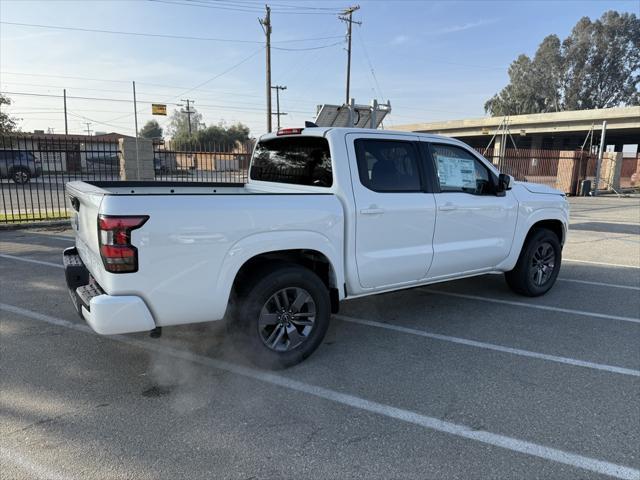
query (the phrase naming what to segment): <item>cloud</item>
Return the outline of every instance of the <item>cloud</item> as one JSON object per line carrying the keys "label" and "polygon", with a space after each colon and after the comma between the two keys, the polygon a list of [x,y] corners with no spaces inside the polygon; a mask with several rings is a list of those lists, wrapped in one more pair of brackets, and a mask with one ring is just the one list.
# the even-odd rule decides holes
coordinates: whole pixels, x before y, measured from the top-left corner
{"label": "cloud", "polygon": [[392,45],[401,45],[405,43],[409,40],[409,37],[406,35],[400,34],[393,38],[391,42]]}
{"label": "cloud", "polygon": [[431,33],[435,34],[444,34],[460,32],[479,27],[492,24],[497,23],[499,19],[495,18],[493,19],[482,19],[477,21],[464,23],[465,24],[454,25],[436,30]]}

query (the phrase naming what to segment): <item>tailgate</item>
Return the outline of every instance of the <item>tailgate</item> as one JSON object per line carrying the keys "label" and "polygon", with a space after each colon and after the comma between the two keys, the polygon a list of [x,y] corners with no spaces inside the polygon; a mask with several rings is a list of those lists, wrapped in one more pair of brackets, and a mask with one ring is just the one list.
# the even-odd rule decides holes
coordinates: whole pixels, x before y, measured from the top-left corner
{"label": "tailgate", "polygon": [[102,200],[107,192],[100,188],[81,181],[68,182],[66,186],[67,205],[71,215],[71,224],[75,236],[78,253],[89,270],[95,276],[97,269],[102,269],[102,264],[99,251],[98,236],[98,214]]}

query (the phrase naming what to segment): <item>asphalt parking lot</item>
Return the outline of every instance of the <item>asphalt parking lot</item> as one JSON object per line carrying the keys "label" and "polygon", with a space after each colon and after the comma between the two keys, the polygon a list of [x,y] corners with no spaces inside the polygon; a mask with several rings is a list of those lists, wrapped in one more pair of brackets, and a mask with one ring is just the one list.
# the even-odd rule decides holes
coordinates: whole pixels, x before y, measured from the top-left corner
{"label": "asphalt parking lot", "polygon": [[545,297],[530,299],[512,294],[499,274],[344,302],[320,350],[299,366],[280,372],[265,372],[250,365],[230,345],[220,324],[165,329],[160,340],[142,334],[104,338],[92,333],[76,315],[67,294],[61,266],[61,249],[71,245],[69,229],[0,231],[0,335],[0,478],[5,479],[332,479],[354,478],[405,479],[571,479],[612,478],[640,479],[640,198],[572,198],[572,225],[558,282]]}

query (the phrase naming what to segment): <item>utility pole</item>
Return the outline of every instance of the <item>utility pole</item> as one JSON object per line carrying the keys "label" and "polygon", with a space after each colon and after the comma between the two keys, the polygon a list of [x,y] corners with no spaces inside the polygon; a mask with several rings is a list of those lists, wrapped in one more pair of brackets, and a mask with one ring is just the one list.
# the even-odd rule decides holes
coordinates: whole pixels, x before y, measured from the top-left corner
{"label": "utility pole", "polygon": [[190,103],[195,103],[194,100],[186,99],[182,99],[180,100],[186,102],[186,111],[183,113],[186,113],[188,118],[188,128],[189,134],[191,137],[192,131],[191,120],[191,116],[192,112],[190,108]]}
{"label": "utility pole", "polygon": [[139,156],[138,133],[138,125],[137,108],[136,89],[135,85],[135,81],[133,81],[132,84],[133,89],[134,111],[135,138],[136,158],[137,180],[140,180],[140,168]]}
{"label": "utility pole", "polygon": [[65,131],[65,135],[68,135],[68,130],[67,111],[66,91],[66,89],[63,89],[64,107],[64,111]]}
{"label": "utility pole", "polygon": [[280,127],[280,116],[282,115],[286,115],[288,114],[284,112],[280,113],[279,96],[279,91],[281,90],[285,90],[288,88],[285,86],[281,86],[275,85],[277,86],[273,86],[270,88],[276,90],[276,102],[277,114],[276,112],[277,118],[277,128],[279,131]]}
{"label": "utility pole", "polygon": [[357,11],[361,7],[358,5],[347,8],[343,11],[341,16],[337,17],[341,20],[347,22],[348,26],[347,33],[348,48],[347,46],[347,66],[346,89],[346,95],[345,104],[349,105],[350,99],[350,79],[351,61],[352,39],[352,24],[355,23],[361,26],[362,22],[353,20],[352,17],[353,12]]}
{"label": "utility pole", "polygon": [[90,129],[91,123],[89,122],[85,122],[86,126],[87,126],[86,131],[87,131],[87,135],[89,136],[91,135],[91,131]]}
{"label": "utility pole", "polygon": [[272,28],[270,16],[271,8],[267,5],[265,5],[266,10],[265,19],[258,19],[266,38],[266,85],[267,119],[267,132],[272,132],[272,119],[271,84],[271,38]]}

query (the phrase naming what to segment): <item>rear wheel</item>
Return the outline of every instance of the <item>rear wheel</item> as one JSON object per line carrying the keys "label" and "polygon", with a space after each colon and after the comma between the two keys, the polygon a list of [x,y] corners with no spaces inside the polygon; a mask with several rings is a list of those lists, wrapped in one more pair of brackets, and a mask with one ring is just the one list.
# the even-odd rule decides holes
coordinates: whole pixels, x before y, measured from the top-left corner
{"label": "rear wheel", "polygon": [[545,294],[554,284],[558,275],[561,263],[561,247],[556,234],[546,229],[537,229],[532,232],[524,245],[517,263],[514,269],[505,273],[506,282],[512,290],[520,294],[533,297]]}
{"label": "rear wheel", "polygon": [[28,168],[22,167],[18,167],[13,169],[11,175],[12,180],[17,184],[23,184],[28,183],[31,177],[31,174]]}
{"label": "rear wheel", "polygon": [[330,315],[330,297],[326,286],[316,274],[305,268],[296,265],[279,263],[264,266],[251,277],[259,279],[245,288],[240,287],[233,303],[229,329],[237,346],[245,352],[252,362],[261,367],[277,369],[295,365],[311,355],[320,344],[327,331]]}

